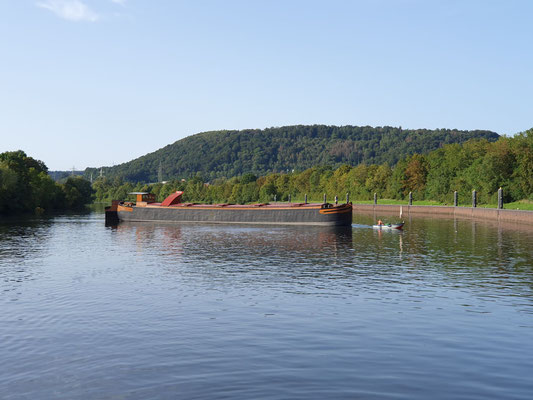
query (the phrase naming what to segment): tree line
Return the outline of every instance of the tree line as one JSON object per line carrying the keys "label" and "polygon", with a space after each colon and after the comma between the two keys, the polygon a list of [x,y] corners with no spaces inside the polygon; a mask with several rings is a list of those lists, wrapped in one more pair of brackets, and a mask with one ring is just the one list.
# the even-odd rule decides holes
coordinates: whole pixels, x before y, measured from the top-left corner
{"label": "tree line", "polygon": [[79,176],[71,176],[62,183],[54,182],[48,174],[48,169],[43,162],[28,156],[22,151],[0,153],[0,214],[27,212],[78,209],[93,200],[107,202],[113,199],[127,199],[130,191],[145,191],[155,193],[159,202],[176,190],[184,191],[184,201],[211,203],[239,203],[287,201],[290,195],[293,201],[303,201],[306,194],[309,201],[321,201],[325,193],[330,201],[337,195],[343,198],[347,192],[352,200],[371,200],[375,192],[381,198],[403,200],[412,192],[414,200],[431,200],[451,204],[453,191],[458,191],[460,204],[470,204],[472,189],[477,190],[479,203],[496,203],[496,194],[499,187],[504,188],[504,202],[511,202],[526,199],[533,200],[533,128],[512,137],[501,137],[496,143],[485,139],[474,139],[461,144],[457,143],[448,144],[426,154],[417,153],[403,157],[394,166],[386,162],[382,163],[333,166],[315,166],[299,172],[282,172],[266,174],[262,176],[249,172],[236,177],[208,179],[198,173],[190,179],[174,179],[165,184],[161,183],[152,184],[127,182],[121,177],[98,177],[93,184]]}
{"label": "tree line", "polygon": [[479,204],[495,204],[498,187],[504,188],[504,202],[526,199],[533,200],[533,128],[512,137],[501,137],[496,143],[485,139],[470,140],[462,144],[456,143],[448,144],[426,154],[407,155],[392,166],[387,162],[376,164],[361,163],[355,166],[346,164],[336,168],[332,166],[315,166],[299,172],[270,173],[259,177],[250,172],[234,178],[218,178],[208,181],[200,173],[190,179],[176,179],[165,183],[150,184],[125,182],[121,177],[97,179],[93,185],[97,201],[108,201],[112,199],[126,199],[130,191],[146,191],[155,193],[159,202],[176,190],[184,191],[183,201],[192,202],[217,203],[241,203],[283,201],[287,201],[290,195],[293,201],[302,201],[306,194],[309,200],[321,201],[324,193],[331,201],[335,195],[342,197],[348,192],[352,200],[371,200],[376,192],[379,198],[405,200],[411,191],[415,200],[432,200],[448,204],[453,201],[452,192],[457,190],[460,204],[469,204],[473,188],[477,191]]}
{"label": "tree line", "polygon": [[24,152],[20,151],[5,152],[0,154],[0,214],[15,214],[29,212],[35,212],[39,213],[47,211],[60,210],[79,209],[92,202],[94,192],[89,182],[81,177],[70,177],[62,184],[56,183],[48,174],[48,169],[44,163],[29,156]]}

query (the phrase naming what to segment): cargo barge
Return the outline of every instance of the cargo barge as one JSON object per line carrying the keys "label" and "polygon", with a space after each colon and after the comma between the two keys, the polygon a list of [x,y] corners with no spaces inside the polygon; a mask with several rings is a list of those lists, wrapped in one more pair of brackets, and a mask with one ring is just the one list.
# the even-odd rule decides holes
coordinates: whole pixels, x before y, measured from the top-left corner
{"label": "cargo barge", "polygon": [[264,203],[244,205],[224,204],[207,204],[185,203],[181,201],[183,192],[179,191],[170,195],[162,203],[157,203],[153,194],[142,192],[134,192],[137,198],[136,203],[114,201],[112,206],[106,209],[106,223],[133,221],[164,222],[177,223],[228,223],[251,224],[286,225],[350,226],[352,222],[352,204],[308,203],[280,203],[272,204]]}

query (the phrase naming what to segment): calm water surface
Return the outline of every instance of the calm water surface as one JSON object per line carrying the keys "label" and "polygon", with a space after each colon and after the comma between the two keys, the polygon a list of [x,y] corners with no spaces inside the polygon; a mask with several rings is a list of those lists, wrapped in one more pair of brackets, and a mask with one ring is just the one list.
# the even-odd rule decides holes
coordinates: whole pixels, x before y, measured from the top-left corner
{"label": "calm water surface", "polygon": [[30,220],[3,220],[0,224],[0,398],[5,399],[479,399],[532,399],[533,391],[533,232],[471,221],[415,219],[407,223],[405,232],[377,232],[365,225],[373,222],[372,217],[355,215],[352,229],[337,231],[319,228],[269,227],[206,225],[123,224],[115,228],[105,228],[102,213]]}

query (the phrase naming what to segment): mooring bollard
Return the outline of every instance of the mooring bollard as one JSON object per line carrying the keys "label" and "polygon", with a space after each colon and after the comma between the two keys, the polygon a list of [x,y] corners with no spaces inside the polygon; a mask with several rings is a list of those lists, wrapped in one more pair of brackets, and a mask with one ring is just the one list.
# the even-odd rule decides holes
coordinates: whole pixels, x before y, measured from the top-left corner
{"label": "mooring bollard", "polygon": [[305,198],[304,203],[307,204],[308,203],[307,194],[305,194]]}
{"label": "mooring bollard", "polygon": [[337,206],[338,202],[338,197],[336,194],[335,199],[335,203]]}
{"label": "mooring bollard", "polygon": [[477,193],[475,189],[472,192],[472,206],[473,208],[477,207]]}
{"label": "mooring bollard", "polygon": [[409,206],[412,206],[412,201],[413,199],[412,192],[409,192]]}
{"label": "mooring bollard", "polygon": [[498,190],[498,209],[503,209],[503,191],[501,187]]}
{"label": "mooring bollard", "polygon": [[458,205],[458,192],[456,191],[454,191],[454,207],[457,207]]}
{"label": "mooring bollard", "polygon": [[377,203],[377,193],[374,193],[374,205],[378,204]]}

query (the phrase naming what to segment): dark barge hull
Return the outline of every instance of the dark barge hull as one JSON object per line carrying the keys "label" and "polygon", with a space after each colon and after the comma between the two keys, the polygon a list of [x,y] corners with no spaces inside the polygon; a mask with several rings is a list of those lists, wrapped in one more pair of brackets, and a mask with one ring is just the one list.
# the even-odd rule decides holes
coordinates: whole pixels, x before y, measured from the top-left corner
{"label": "dark barge hull", "polygon": [[116,210],[119,221],[142,221],[180,223],[228,223],[282,225],[312,225],[335,226],[350,226],[352,222],[352,204],[345,204],[337,206],[330,205],[326,206],[292,206],[282,207],[278,206],[248,207],[187,206],[173,207],[149,206],[144,207],[119,205]]}

